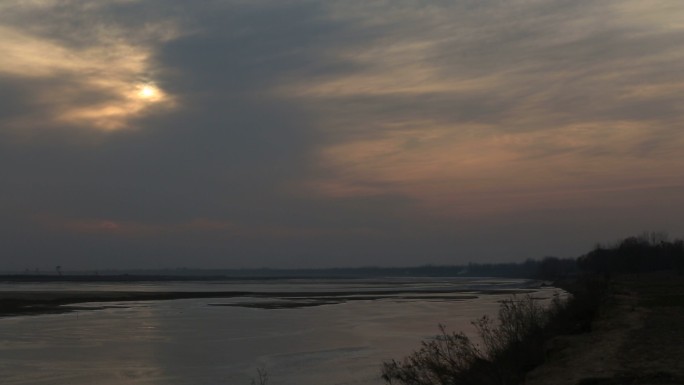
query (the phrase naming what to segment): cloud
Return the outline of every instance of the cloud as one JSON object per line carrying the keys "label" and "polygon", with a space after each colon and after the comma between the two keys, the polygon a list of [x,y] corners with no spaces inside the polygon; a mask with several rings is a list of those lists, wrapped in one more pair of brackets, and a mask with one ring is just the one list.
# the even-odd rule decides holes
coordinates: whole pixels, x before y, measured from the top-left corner
{"label": "cloud", "polygon": [[[609,186],[617,191],[670,185],[681,176],[682,158],[673,155],[684,139],[676,126],[682,122],[682,112],[674,92],[679,91],[682,51],[676,47],[684,31],[672,13],[682,15],[684,8],[665,2],[647,10],[637,2],[530,2],[428,4],[408,1],[376,13],[371,5],[347,2],[338,13],[340,18],[353,19],[362,26],[381,25],[388,35],[361,47],[338,51],[341,60],[356,62],[357,72],[285,85],[281,92],[301,98],[320,112],[316,124],[333,139],[317,153],[326,175],[316,185],[325,196],[360,196],[393,193],[409,196],[435,212],[475,215],[511,210],[524,211],[540,205],[551,207],[585,205]],[[554,199],[563,191],[573,191],[563,200]]]}
{"label": "cloud", "polygon": [[374,230],[361,228],[355,229],[339,229],[305,228],[293,226],[253,225],[245,225],[225,220],[215,220],[204,218],[200,218],[179,222],[157,222],[121,221],[105,219],[80,219],[62,218],[45,215],[34,216],[34,221],[51,232],[78,235],[92,235],[107,236],[115,238],[128,238],[155,239],[178,236],[197,235],[211,238],[226,239],[236,238],[258,240],[266,238],[271,239],[293,238],[298,239],[310,239],[323,236],[372,234]]}
{"label": "cloud", "polygon": [[[51,124],[57,124],[103,130],[114,130],[128,127],[131,119],[162,106],[173,107],[173,97],[160,89],[154,99],[138,93],[141,84],[154,83],[154,69],[150,60],[152,45],[172,39],[177,33],[171,20],[152,20],[137,26],[123,26],[120,20],[102,18],[100,14],[108,12],[108,8],[97,2],[68,2],[46,1],[41,2],[23,2],[3,6],[0,18],[0,49],[4,53],[0,59],[0,79],[39,86],[23,89],[25,98],[19,102],[31,105],[33,111],[29,114],[17,114],[3,121],[3,129],[20,132]],[[131,2],[113,2],[110,7]]]}
{"label": "cloud", "polygon": [[220,1],[193,3],[172,0],[64,1],[7,1],[0,4],[0,169],[5,187],[0,193],[1,224],[9,249],[40,262],[52,252],[77,264],[103,266],[123,254],[128,264],[181,265],[189,253],[203,265],[294,265],[403,264],[525,257],[557,252],[572,256],[594,242],[647,228],[684,231],[675,214],[684,203],[680,197],[683,163],[681,122],[683,6],[675,2],[535,0],[506,1]]}

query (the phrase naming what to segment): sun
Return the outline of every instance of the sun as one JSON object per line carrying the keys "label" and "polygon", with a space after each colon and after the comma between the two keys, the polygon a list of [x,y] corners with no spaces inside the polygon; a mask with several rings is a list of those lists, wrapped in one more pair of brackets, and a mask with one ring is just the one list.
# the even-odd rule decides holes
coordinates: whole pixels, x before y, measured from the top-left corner
{"label": "sun", "polygon": [[147,82],[145,83],[138,83],[135,87],[131,97],[139,102],[148,103],[160,102],[166,99],[165,93],[158,87],[153,83]]}
{"label": "sun", "polygon": [[153,101],[159,98],[160,92],[158,88],[153,85],[149,84],[145,84],[138,86],[137,96],[142,99]]}
{"label": "sun", "polygon": [[140,96],[144,98],[149,98],[153,97],[156,93],[156,91],[152,86],[146,85],[148,86],[143,86],[140,91]]}

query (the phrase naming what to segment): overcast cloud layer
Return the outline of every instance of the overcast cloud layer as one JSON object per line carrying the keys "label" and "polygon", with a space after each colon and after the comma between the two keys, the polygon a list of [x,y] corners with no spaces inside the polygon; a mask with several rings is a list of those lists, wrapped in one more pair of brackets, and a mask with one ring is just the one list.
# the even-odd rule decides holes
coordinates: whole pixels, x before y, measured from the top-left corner
{"label": "overcast cloud layer", "polygon": [[178,0],[8,0],[0,3],[0,270],[62,267],[66,270],[143,267],[313,267],[379,265],[455,264],[470,261],[509,261],[553,255],[574,258],[597,243],[648,230],[665,230],[675,237],[684,234],[684,3],[680,1],[488,0],[427,1],[319,0],[182,1]]}

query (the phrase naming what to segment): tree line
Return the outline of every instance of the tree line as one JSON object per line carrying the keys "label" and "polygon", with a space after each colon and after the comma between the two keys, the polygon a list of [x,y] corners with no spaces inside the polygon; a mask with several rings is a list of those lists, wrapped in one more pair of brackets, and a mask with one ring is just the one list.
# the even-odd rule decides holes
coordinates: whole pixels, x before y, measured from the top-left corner
{"label": "tree line", "polygon": [[602,274],[609,277],[611,273],[642,273],[665,270],[674,270],[680,273],[684,273],[684,241],[680,239],[670,239],[666,233],[656,232],[647,232],[637,236],[630,236],[611,245],[605,245],[597,244],[593,250],[577,259],[577,264],[581,271]]}

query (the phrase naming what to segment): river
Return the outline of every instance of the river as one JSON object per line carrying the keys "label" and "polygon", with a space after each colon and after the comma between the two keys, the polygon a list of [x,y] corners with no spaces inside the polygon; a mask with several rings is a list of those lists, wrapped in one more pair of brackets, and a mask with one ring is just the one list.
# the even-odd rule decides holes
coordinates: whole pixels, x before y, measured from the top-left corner
{"label": "river", "polygon": [[486,314],[495,315],[501,300],[522,289],[541,299],[549,299],[557,290],[550,288],[540,288],[525,280],[456,278],[388,278],[384,279],[327,279],[161,283],[66,283],[0,284],[0,291],[245,291],[260,294],[240,297],[78,304],[86,309],[65,313],[0,318],[0,377],[3,385],[224,385],[249,385],[259,369],[268,373],[268,385],[333,385],[338,384],[381,385],[380,370],[383,361],[404,356],[420,346],[420,342],[437,334],[440,322],[449,329],[475,335],[471,321]]}

